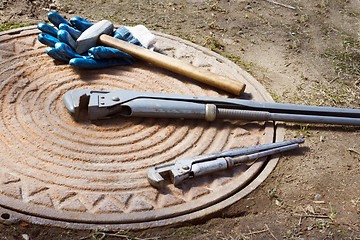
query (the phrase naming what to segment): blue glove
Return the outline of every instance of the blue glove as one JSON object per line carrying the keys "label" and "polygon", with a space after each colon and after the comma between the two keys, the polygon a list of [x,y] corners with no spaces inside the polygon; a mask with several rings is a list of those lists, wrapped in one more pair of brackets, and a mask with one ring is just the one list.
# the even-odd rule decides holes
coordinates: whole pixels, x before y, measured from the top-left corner
{"label": "blue glove", "polygon": [[[78,17],[74,17],[70,19],[70,23],[57,13],[55,12],[49,12],[47,16],[49,20],[56,28],[55,28],[48,24],[42,22],[38,24],[38,29],[43,32],[38,35],[39,41],[49,47],[46,51],[49,56],[57,60],[68,63],[73,66],[84,69],[93,69],[124,65],[129,65],[135,63],[135,58],[121,51],[114,48],[101,46],[93,47],[86,53],[81,55],[75,52],[76,46],[76,40],[81,34],[84,31],[88,28],[93,25],[93,24],[82,18]],[[115,31],[113,37],[141,46],[143,46],[138,39],[134,37],[132,33],[125,27],[121,27]]]}

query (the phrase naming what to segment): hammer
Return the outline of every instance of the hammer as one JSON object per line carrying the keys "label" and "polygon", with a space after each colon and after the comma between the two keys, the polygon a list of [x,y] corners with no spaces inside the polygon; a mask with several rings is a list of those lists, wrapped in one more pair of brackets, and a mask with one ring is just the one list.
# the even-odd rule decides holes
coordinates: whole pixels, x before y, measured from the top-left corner
{"label": "hammer", "polygon": [[113,33],[113,24],[107,20],[102,20],[84,31],[76,41],[76,52],[81,53],[85,52],[89,49],[99,44],[115,48],[128,54],[136,58],[147,62],[164,69],[180,74],[198,81],[223,90],[236,95],[240,95],[244,92],[246,85],[239,81],[228,78],[194,66],[186,63],[178,59],[173,58],[124,41],[110,36],[108,35]]}

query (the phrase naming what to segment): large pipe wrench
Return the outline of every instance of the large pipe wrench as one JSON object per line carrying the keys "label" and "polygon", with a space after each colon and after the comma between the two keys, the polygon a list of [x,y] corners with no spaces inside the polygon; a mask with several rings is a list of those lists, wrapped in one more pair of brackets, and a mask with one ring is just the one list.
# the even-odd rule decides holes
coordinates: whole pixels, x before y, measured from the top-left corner
{"label": "large pipe wrench", "polygon": [[244,148],[235,149],[221,152],[202,155],[177,160],[173,163],[156,166],[149,169],[147,175],[149,183],[156,188],[160,188],[164,187],[167,180],[169,180],[176,186],[185,180],[190,178],[215,172],[227,169],[239,164],[248,163],[252,162],[259,158],[298,148],[300,143],[304,143],[304,139],[295,139],[293,140],[280,142],[269,144],[260,145]]}
{"label": "large pipe wrench", "polygon": [[81,111],[86,113],[89,120],[94,120],[108,118],[118,115],[125,117],[142,117],[173,118],[204,119],[208,121],[214,121],[216,118],[258,121],[270,121],[298,122],[327,124],[350,125],[360,126],[360,109],[354,109],[323,107],[289,104],[253,101],[237,99],[193,96],[144,92],[120,90],[114,91],[101,91],[81,89],[76,89],[68,91],[64,94],[63,99],[65,106],[77,121]]}

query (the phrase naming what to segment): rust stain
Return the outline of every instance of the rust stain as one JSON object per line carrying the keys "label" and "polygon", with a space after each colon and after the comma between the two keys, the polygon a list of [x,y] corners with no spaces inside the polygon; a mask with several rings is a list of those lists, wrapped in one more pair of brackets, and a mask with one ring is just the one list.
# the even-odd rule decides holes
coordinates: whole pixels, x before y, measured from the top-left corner
{"label": "rust stain", "polygon": [[[0,66],[5,74],[0,76],[0,158],[1,194],[23,201],[24,209],[35,209],[27,205],[34,204],[38,207],[50,208],[63,213],[94,213],[98,214],[115,213],[122,215],[130,213],[145,213],[175,207],[181,212],[183,208],[188,208],[197,200],[204,201],[218,195],[241,176],[241,171],[229,174],[200,177],[184,184],[177,188],[170,186],[166,192],[160,192],[150,187],[146,177],[147,167],[174,161],[176,159],[263,143],[266,135],[266,128],[260,124],[258,128],[244,123],[231,123],[220,121],[206,123],[202,121],[173,119],[117,118],[93,122],[75,122],[66,110],[62,102],[62,96],[66,91],[77,88],[107,90],[122,89],[206,96],[220,96],[214,90],[200,84],[189,84],[186,78],[167,75],[166,71],[139,64],[135,67],[118,67],[94,71],[76,71],[67,65],[57,65],[44,53],[35,48],[33,43],[37,37],[33,34],[16,43],[19,52],[14,52],[16,39],[0,43],[0,51],[6,51],[11,58],[1,57]],[[159,42],[173,43],[180,47],[171,50],[174,55],[185,56],[189,61],[204,56],[200,50],[195,50],[190,46],[180,44],[173,40],[162,37]],[[226,64],[214,61],[200,66],[219,68],[225,74],[232,75],[233,67],[226,68]],[[190,48],[192,53],[182,54]]]}

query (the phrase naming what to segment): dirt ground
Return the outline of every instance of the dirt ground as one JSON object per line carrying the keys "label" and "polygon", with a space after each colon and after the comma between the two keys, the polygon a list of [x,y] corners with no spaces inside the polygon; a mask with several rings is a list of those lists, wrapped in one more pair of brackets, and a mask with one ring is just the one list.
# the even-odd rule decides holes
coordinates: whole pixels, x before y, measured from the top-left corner
{"label": "dirt ground", "polygon": [[[108,19],[117,24],[129,25],[144,24],[150,29],[177,36],[208,48],[232,60],[250,73],[269,91],[276,102],[355,108],[360,108],[360,0],[260,0],[145,0],[88,0],[66,1],[52,0],[2,0],[0,4],[0,26],[1,30],[24,25],[33,25],[45,20],[46,14],[49,10],[57,11],[67,18],[81,16],[92,21]],[[303,136],[306,140],[305,147],[294,154],[282,156],[276,168],[259,188],[246,197],[222,212],[198,222],[176,227],[166,227],[141,231],[128,231],[113,233],[105,233],[94,231],[79,231],[32,225],[25,223],[9,226],[0,224],[0,239],[207,239],[360,239],[360,127],[343,127],[302,124],[286,124],[286,139]]]}

